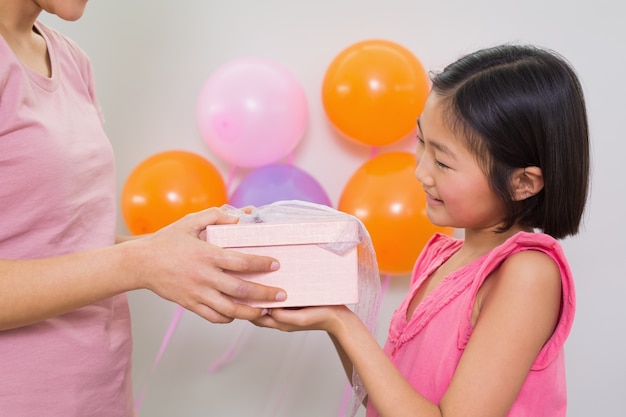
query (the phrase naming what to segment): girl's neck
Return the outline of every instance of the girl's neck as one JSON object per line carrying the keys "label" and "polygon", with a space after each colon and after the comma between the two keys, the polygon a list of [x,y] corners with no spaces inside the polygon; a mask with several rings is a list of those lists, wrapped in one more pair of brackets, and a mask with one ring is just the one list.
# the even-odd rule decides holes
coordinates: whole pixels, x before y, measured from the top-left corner
{"label": "girl's neck", "polygon": [[492,250],[496,247],[502,244],[508,239],[521,231],[531,232],[533,231],[516,225],[504,232],[498,233],[496,227],[484,229],[465,229],[463,245],[459,251],[459,254],[471,258],[477,258]]}

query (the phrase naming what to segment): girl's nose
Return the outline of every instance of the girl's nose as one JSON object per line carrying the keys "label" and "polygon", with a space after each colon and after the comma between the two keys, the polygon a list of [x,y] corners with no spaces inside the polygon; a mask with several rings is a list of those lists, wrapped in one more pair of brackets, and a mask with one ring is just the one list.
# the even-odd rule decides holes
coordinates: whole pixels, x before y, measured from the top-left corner
{"label": "girl's nose", "polygon": [[428,163],[423,154],[421,158],[417,160],[417,165],[415,171],[415,177],[423,184],[428,185],[432,185],[432,176],[430,176],[428,168]]}

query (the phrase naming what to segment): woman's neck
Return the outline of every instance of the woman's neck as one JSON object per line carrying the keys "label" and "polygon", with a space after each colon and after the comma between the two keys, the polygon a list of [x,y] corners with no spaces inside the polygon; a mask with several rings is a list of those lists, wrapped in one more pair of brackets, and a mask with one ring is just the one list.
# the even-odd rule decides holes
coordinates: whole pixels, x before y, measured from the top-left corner
{"label": "woman's neck", "polygon": [[28,1],[0,0],[0,32],[4,38],[19,38],[26,39],[31,35],[33,28],[35,22],[43,10],[34,2]]}
{"label": "woman's neck", "polygon": [[34,25],[41,10],[35,3],[23,1],[0,0],[0,34],[12,50],[15,55],[23,64],[44,76],[51,77],[50,63],[46,44],[44,39],[40,33],[36,31]]}

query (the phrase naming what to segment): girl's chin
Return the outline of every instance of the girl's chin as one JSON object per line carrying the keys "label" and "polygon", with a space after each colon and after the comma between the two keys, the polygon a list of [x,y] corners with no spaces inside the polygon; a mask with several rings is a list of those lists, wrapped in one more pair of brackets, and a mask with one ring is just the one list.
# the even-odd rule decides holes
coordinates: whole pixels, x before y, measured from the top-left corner
{"label": "girl's chin", "polygon": [[449,227],[448,222],[440,215],[442,214],[437,213],[437,210],[429,205],[428,205],[426,210],[426,214],[428,219],[434,226],[441,227]]}

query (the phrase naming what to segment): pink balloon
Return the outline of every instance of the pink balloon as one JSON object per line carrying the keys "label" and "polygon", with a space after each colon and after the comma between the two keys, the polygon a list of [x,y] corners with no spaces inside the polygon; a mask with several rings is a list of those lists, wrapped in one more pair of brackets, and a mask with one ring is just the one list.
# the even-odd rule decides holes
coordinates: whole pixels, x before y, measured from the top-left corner
{"label": "pink balloon", "polygon": [[199,95],[197,111],[197,119],[200,131],[206,143],[218,156],[234,165],[246,167],[255,167],[270,164],[288,155],[292,152],[303,136],[307,128],[308,108],[304,91],[295,76],[283,66],[265,59],[253,58],[242,58],[228,63],[220,67],[207,79]]}

